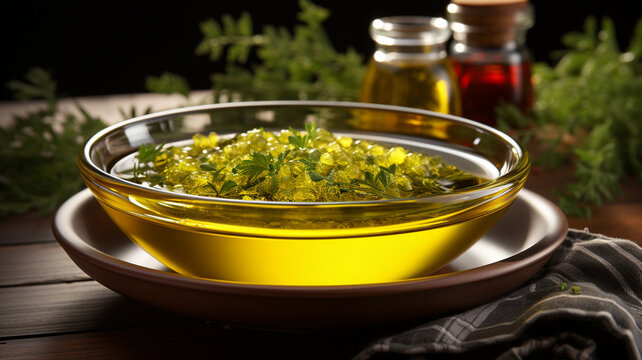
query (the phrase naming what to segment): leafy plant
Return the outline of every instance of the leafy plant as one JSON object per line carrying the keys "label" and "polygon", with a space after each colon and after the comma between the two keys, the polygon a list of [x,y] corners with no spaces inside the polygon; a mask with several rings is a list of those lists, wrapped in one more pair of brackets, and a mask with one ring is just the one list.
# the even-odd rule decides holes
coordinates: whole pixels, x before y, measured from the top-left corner
{"label": "leafy plant", "polygon": [[24,213],[33,209],[38,209],[42,215],[52,212],[58,205],[83,187],[76,163],[78,152],[82,143],[105,126],[101,120],[92,116],[80,105],[75,106],[81,116],[68,112],[58,110],[58,99],[56,93],[56,83],[45,69],[36,68],[29,71],[26,76],[26,81],[11,81],[8,86],[13,89],[19,99],[45,98],[46,102],[44,107],[21,116],[14,116],[14,121],[8,126],[0,129],[0,169],[0,217],[15,213]]}
{"label": "leafy plant", "polygon": [[[20,214],[36,209],[43,215],[51,213],[55,208],[69,197],[84,187],[77,168],[76,160],[82,144],[106,125],[101,119],[93,116],[79,104],[64,110],[60,109],[56,83],[53,79],[50,72],[41,68],[33,68],[28,71],[24,81],[14,80],[7,84],[14,92],[16,99],[23,100],[45,99],[45,105],[22,116],[14,116],[12,123],[5,127],[0,127],[0,141],[3,145],[0,149],[0,218],[12,214]],[[137,116],[136,108],[132,107],[129,112],[119,109],[124,119]],[[150,167],[137,169],[138,175]],[[149,114],[152,110],[149,106],[144,112]],[[162,182],[162,178],[158,177],[156,183]],[[160,148],[151,150],[160,152]]]}
{"label": "leafy plant", "polygon": [[185,78],[179,75],[168,72],[165,72],[158,77],[148,76],[146,79],[145,85],[148,90],[152,92],[164,94],[170,94],[177,93],[183,95],[184,97],[188,97],[191,90],[190,87]]}
{"label": "leafy plant", "polygon": [[[291,32],[283,27],[266,26],[260,34],[254,34],[250,14],[244,13],[236,22],[230,15],[223,16],[220,23],[211,19],[200,24],[204,38],[195,51],[199,55],[208,55],[214,61],[220,61],[225,54],[227,65],[225,73],[213,74],[211,78],[215,93],[215,100],[219,102],[231,99],[249,100],[300,99],[321,99],[354,100],[357,95],[364,72],[363,58],[351,48],[345,54],[337,52],[333,47],[322,25],[329,15],[329,11],[306,0],[299,0],[301,12],[297,16],[302,23]],[[258,62],[248,67],[246,63],[253,53],[257,57]]]}
{"label": "leafy plant", "polygon": [[535,158],[536,164],[551,169],[571,162],[574,166],[573,180],[555,192],[562,210],[568,215],[590,217],[593,204],[599,206],[621,192],[620,182],[629,177],[642,178],[642,21],[638,22],[634,35],[627,51],[620,52],[615,35],[615,27],[611,19],[604,17],[599,30],[596,18],[590,17],[585,21],[584,32],[567,33],[562,40],[568,49],[557,54],[561,56],[555,65],[537,64],[534,68],[537,99],[531,116],[525,116],[509,106],[503,106],[498,111],[500,129],[511,132],[525,144],[536,142],[544,151]]}

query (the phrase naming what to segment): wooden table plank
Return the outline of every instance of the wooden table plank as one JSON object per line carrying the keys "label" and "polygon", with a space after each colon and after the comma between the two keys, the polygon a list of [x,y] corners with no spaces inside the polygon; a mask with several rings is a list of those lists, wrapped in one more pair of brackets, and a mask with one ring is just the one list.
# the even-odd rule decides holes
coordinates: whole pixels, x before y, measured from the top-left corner
{"label": "wooden table plank", "polygon": [[269,358],[282,359],[351,359],[364,347],[384,334],[374,332],[302,333],[275,332],[229,327],[202,321],[195,323],[157,326],[108,331],[90,332],[33,338],[4,340],[0,347],[0,359],[67,359],[71,358],[88,359],[103,358],[118,359],[233,359]]}
{"label": "wooden table plank", "polygon": [[29,243],[50,242],[55,241],[51,228],[53,215],[42,216],[35,211],[29,213],[20,215],[12,215],[0,218],[0,245],[23,244]]}
{"label": "wooden table plank", "polygon": [[122,328],[171,322],[189,319],[142,304],[126,298],[108,289],[94,281],[80,281],[82,282],[10,287],[0,288],[0,339],[49,334],[79,332],[100,329]]}
{"label": "wooden table plank", "polygon": [[[593,214],[591,218],[568,217],[569,227],[579,229],[588,228],[590,232],[603,234],[607,236],[631,240],[642,246],[642,203],[642,187],[636,179],[630,179],[622,183],[622,194],[614,195],[613,201],[606,203],[600,207],[593,207]],[[554,170],[533,170],[530,175],[525,186],[555,203],[557,200],[552,191],[561,187],[572,180],[572,172],[567,168]]]}
{"label": "wooden table plank", "polygon": [[41,284],[61,282],[71,282],[90,279],[87,275],[79,269],[56,242],[21,245],[0,246],[0,287],[25,285],[30,284]]}

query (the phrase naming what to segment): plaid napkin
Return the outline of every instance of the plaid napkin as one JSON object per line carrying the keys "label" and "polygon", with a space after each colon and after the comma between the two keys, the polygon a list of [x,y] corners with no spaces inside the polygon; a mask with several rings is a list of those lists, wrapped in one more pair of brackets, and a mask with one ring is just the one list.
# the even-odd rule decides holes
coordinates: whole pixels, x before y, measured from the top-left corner
{"label": "plaid napkin", "polygon": [[464,358],[487,359],[640,359],[642,350],[642,249],[634,242],[571,229],[565,241],[539,273],[526,285],[497,300],[467,311],[433,321],[418,327],[373,343],[359,353],[355,359],[455,359]]}

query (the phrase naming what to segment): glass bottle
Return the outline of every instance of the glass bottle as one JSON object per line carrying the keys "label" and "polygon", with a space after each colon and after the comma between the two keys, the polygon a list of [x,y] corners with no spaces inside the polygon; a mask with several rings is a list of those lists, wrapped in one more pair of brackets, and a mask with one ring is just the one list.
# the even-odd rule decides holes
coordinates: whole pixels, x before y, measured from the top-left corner
{"label": "glass bottle", "polygon": [[531,54],[524,45],[526,32],[533,24],[533,8],[526,0],[488,0],[484,1],[462,0],[453,0],[447,7],[448,18],[453,34],[453,40],[450,49],[450,54],[457,77],[462,100],[462,116],[492,126],[496,125],[496,107],[504,102],[513,104],[526,113],[532,108],[534,95],[531,77]]}
{"label": "glass bottle", "polygon": [[369,61],[359,97],[359,101],[412,107],[431,110],[443,113],[460,114],[459,95],[453,70],[447,56],[447,42],[452,34],[445,19],[415,16],[397,16],[376,19],[370,25],[370,35],[376,44],[375,52]]}

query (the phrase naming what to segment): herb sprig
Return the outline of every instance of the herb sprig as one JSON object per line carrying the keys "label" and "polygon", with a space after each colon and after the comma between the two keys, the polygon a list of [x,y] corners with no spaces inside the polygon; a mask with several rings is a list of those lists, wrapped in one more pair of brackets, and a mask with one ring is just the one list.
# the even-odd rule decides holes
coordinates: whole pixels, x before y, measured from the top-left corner
{"label": "herb sprig", "polygon": [[14,116],[13,122],[8,127],[0,127],[0,171],[0,217],[12,214],[21,214],[37,208],[41,214],[49,214],[61,203],[75,193],[83,188],[76,162],[77,155],[82,143],[105,126],[101,120],[91,115],[80,105],[76,106],[75,112],[60,111],[56,91],[57,87],[49,72],[38,67],[29,71],[26,76],[26,81],[13,81],[8,84],[19,99],[46,99],[44,107],[21,116]]}
{"label": "herb sprig", "polygon": [[537,98],[531,116],[525,116],[511,106],[506,105],[498,109],[500,129],[511,133],[525,145],[536,143],[545,150],[535,157],[535,164],[549,169],[571,163],[574,168],[573,180],[555,192],[562,210],[568,215],[583,217],[591,217],[591,206],[600,206],[621,192],[620,181],[632,177],[642,181],[642,94],[642,19],[638,23],[627,51],[620,52],[615,35],[615,27],[611,19],[604,18],[599,30],[596,18],[590,17],[585,22],[583,33],[575,32],[564,35],[563,41],[568,48],[555,65],[537,64],[534,69]]}
{"label": "herb sprig", "polygon": [[262,180],[262,175],[265,174],[270,180],[270,193],[275,193],[278,189],[278,173],[285,161],[285,159],[289,153],[288,149],[275,157],[270,153],[265,154],[260,152],[253,152],[250,159],[241,161],[233,170],[248,177],[248,183],[252,183]]}
{"label": "herb sprig", "polygon": [[158,185],[162,185],[165,177],[161,174],[154,173],[154,163],[164,152],[165,143],[160,144],[142,144],[139,148],[137,156],[137,160],[134,164],[133,168],[125,173],[131,173],[135,181],[139,181],[144,175],[146,181],[150,182],[150,185],[154,186]]}
{"label": "herb sprig", "polygon": [[[212,61],[220,61],[224,56],[227,64],[225,72],[211,75],[216,102],[221,102],[231,98],[243,100],[323,99],[350,100],[356,99],[365,70],[362,56],[350,48],[344,54],[335,50],[322,24],[329,16],[329,11],[307,0],[299,0],[300,13],[297,18],[302,22],[292,31],[282,27],[266,26],[261,33],[254,33],[251,16],[246,12],[237,20],[228,15],[223,16],[221,22],[210,19],[200,24],[204,38],[195,51],[199,55],[208,55]],[[245,62],[255,57],[258,61],[250,67]]]}
{"label": "herb sprig", "polygon": [[302,135],[291,127],[290,126],[289,130],[293,135],[288,136],[288,142],[296,148],[302,149],[310,146],[317,138],[319,136],[315,121],[311,123],[306,123],[305,126],[306,130],[306,134]]}

